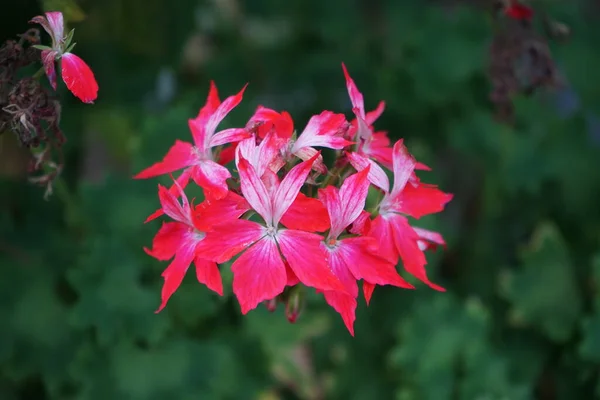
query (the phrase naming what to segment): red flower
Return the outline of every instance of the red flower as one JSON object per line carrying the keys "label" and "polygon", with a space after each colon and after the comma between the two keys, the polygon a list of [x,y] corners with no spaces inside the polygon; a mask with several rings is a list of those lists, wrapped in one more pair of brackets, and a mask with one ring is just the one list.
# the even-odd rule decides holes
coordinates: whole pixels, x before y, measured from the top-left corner
{"label": "red flower", "polygon": [[[242,193],[250,205],[265,221],[265,225],[246,220],[236,220],[214,226],[199,246],[199,251],[206,257],[219,263],[224,263],[242,251],[242,253],[232,265],[233,278],[233,290],[238,299],[243,314],[255,308],[260,302],[271,299],[282,293],[289,280],[296,278],[304,284],[322,290],[344,290],[343,286],[327,266],[327,258],[320,246],[322,237],[316,234],[294,229],[283,229],[278,227],[282,217],[296,198],[301,187],[305,181],[317,156],[301,163],[290,170],[280,184],[269,191],[252,166],[245,158],[240,158],[238,166]],[[294,274],[289,279],[284,259]]]}
{"label": "red flower", "polygon": [[190,177],[215,198],[221,198],[227,195],[228,189],[226,181],[231,175],[228,169],[214,161],[212,148],[228,143],[238,141],[250,136],[246,129],[240,128],[232,128],[216,132],[216,128],[232,109],[240,103],[246,86],[236,95],[228,97],[224,102],[220,102],[215,84],[211,82],[209,94],[205,105],[200,111],[197,117],[189,120],[189,126],[193,136],[194,144],[177,140],[173,146],[162,160],[137,174],[134,178],[139,179],[149,178],[186,168],[178,179],[178,183],[184,188],[187,184]]}
{"label": "red flower", "polygon": [[384,285],[388,284],[405,288],[414,288],[399,276],[395,269],[395,265],[378,255],[378,245],[375,239],[366,236],[350,237],[338,239],[344,230],[354,221],[358,218],[363,210],[368,192],[369,182],[367,178],[368,167],[362,171],[347,178],[339,190],[331,186],[319,191],[319,198],[326,205],[331,221],[331,228],[326,239],[320,246],[327,252],[329,266],[344,286],[347,293],[339,291],[324,291],[325,300],[341,315],[348,330],[354,335],[353,323],[355,319],[356,299],[358,292],[356,280],[361,279],[371,284]]}
{"label": "red flower", "polygon": [[97,97],[98,85],[91,69],[81,58],[70,52],[73,46],[71,43],[73,31],[66,37],[64,37],[64,22],[62,12],[48,12],[43,16],[38,16],[33,18],[30,22],[40,24],[48,33],[51,37],[52,41],[52,47],[42,46],[35,46],[42,50],[41,57],[45,72],[53,89],[57,89],[57,83],[55,65],[55,60],[60,60],[61,66],[61,76],[67,87],[75,96],[85,103],[93,103]]}
{"label": "red flower", "polygon": [[182,205],[178,202],[177,197],[163,186],[159,185],[159,199],[164,212],[176,222],[164,222],[153,241],[152,249],[145,249],[148,254],[160,260],[167,260],[173,258],[173,260],[163,273],[164,283],[161,295],[161,304],[156,312],[160,312],[166,305],[168,300],[180,285],[191,263],[195,263],[197,280],[204,284],[210,289],[222,296],[223,292],[221,277],[216,263],[205,259],[197,250],[198,246],[205,237],[205,232],[196,224],[197,220],[185,194],[181,191]]}
{"label": "red flower", "polygon": [[[369,235],[375,238],[379,243],[379,252],[391,262],[396,263],[399,256],[402,260],[405,270],[438,291],[443,291],[443,288],[429,281],[425,270],[426,260],[422,250],[418,244],[424,240],[410,225],[406,216],[416,218],[441,211],[453,196],[440,191],[437,187],[410,180],[417,164],[400,139],[393,147],[393,162],[394,184],[390,192],[388,178],[384,171],[374,162],[356,153],[349,153],[349,160],[355,168],[360,171],[370,166],[368,175],[369,181],[382,190],[385,194],[379,206],[379,215],[372,221]],[[364,296],[369,297],[367,289]]]}
{"label": "red flower", "polygon": [[505,14],[511,18],[518,20],[523,20],[530,21],[533,17],[533,10],[529,7],[522,4],[516,1],[512,1],[510,5],[505,8]]}
{"label": "red flower", "polygon": [[[177,141],[162,161],[141,172],[135,178],[145,178],[184,169],[171,189],[158,188],[162,207],[147,220],[165,213],[176,220],[163,225],[155,238],[150,254],[160,259],[175,258],[165,271],[161,310],[178,286],[191,262],[196,261],[198,280],[221,294],[222,288],[217,263],[224,263],[237,256],[231,266],[233,274],[233,289],[244,315],[263,301],[272,311],[278,302],[285,302],[287,319],[294,321],[301,310],[303,287],[295,287],[282,296],[285,287],[302,284],[316,289],[341,316],[349,332],[353,335],[359,280],[363,280],[363,292],[368,303],[376,284],[412,288],[396,271],[395,265],[401,257],[406,271],[438,290],[445,290],[428,280],[424,250],[446,243],[439,233],[411,226],[407,217],[416,218],[441,211],[452,196],[420,181],[414,170],[431,170],[426,165],[417,163],[399,140],[392,148],[385,132],[375,132],[371,125],[383,110],[383,102],[373,113],[364,113],[363,98],[344,68],[348,90],[353,103],[356,119],[350,125],[343,115],[327,111],[313,116],[296,140],[293,131],[294,125],[289,114],[259,106],[244,128],[234,128],[215,133],[217,124],[241,101],[243,90],[221,103],[213,83],[206,103],[195,120],[189,120],[195,145]],[[338,150],[333,165],[342,169],[337,179],[323,181],[336,182],[340,186],[325,186],[315,191],[320,174],[327,173],[325,162],[315,147],[325,147]],[[191,178],[204,189],[204,201],[195,207],[190,206],[181,189]],[[364,210],[370,183],[385,194],[377,207],[378,214],[372,221],[370,213]],[[237,179],[222,165],[235,160]],[[386,173],[380,164],[394,170],[394,183],[392,188]],[[349,176],[346,169],[348,162],[359,172]],[[342,151],[355,143],[350,140],[356,140],[355,152]],[[228,143],[232,145],[214,152],[213,148]],[[262,224],[254,220],[255,214],[262,218]],[[328,231],[325,238],[317,233]],[[181,195],[183,204],[176,201]]]}

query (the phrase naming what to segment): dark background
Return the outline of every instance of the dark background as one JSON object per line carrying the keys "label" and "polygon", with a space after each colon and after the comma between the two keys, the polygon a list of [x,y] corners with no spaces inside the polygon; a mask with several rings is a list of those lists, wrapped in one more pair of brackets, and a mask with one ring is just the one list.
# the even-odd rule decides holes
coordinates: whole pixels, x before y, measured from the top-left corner
{"label": "dark background", "polygon": [[[27,20],[44,10],[62,10],[75,30],[75,51],[93,68],[101,90],[94,106],[82,104],[58,84],[63,106],[62,126],[66,136],[65,189],[44,202],[42,189],[26,183],[26,154],[10,131],[0,136],[0,399],[354,399],[445,400],[589,399],[600,396],[600,296],[597,285],[600,274],[600,36],[598,6],[591,1],[535,0],[535,31],[543,34],[541,16],[545,13],[570,27],[569,38],[549,44],[563,86],[515,97],[512,123],[498,121],[490,99],[489,46],[502,23],[493,21],[485,2],[394,0],[252,0],[98,0],[7,1],[2,7],[1,39],[13,38],[28,28]],[[242,317],[230,289],[231,274],[225,267],[226,296],[219,297],[188,276],[163,313],[156,315],[165,265],[147,256],[141,248],[148,245],[161,222],[142,223],[157,207],[156,180],[133,181],[130,176],[161,158],[176,138],[188,139],[187,118],[194,117],[206,98],[209,80],[214,79],[223,98],[250,82],[242,103],[221,126],[243,126],[258,104],[291,112],[297,128],[324,109],[351,114],[340,63],[344,60],[371,110],[383,98],[388,108],[375,126],[404,141],[419,160],[435,168],[421,177],[456,195],[443,214],[421,220],[419,225],[443,232],[449,248],[428,254],[430,276],[449,290],[438,294],[420,283],[416,291],[378,288],[368,309],[361,298],[354,339],[348,334],[339,316],[318,296],[311,297],[297,324],[288,324],[282,309],[271,315],[263,306]]]}

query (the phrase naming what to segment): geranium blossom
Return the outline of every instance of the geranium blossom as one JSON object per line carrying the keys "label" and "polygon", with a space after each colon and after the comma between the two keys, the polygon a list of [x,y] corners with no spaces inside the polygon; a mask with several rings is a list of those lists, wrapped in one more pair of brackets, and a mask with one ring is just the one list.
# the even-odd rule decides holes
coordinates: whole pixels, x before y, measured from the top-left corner
{"label": "geranium blossom", "polygon": [[[161,260],[174,259],[162,275],[165,279],[160,310],[179,285],[188,267],[195,261],[198,280],[220,295],[222,290],[219,268],[231,268],[233,275],[233,291],[244,315],[262,303],[273,311],[279,302],[284,302],[288,319],[293,322],[299,316],[304,287],[315,288],[340,315],[349,332],[353,335],[360,280],[368,303],[376,285],[389,285],[405,289],[415,288],[399,275],[396,264],[401,261],[402,269],[437,290],[444,290],[428,278],[424,251],[446,243],[439,233],[412,226],[410,219],[441,211],[452,196],[422,181],[415,171],[431,169],[417,162],[408,152],[401,139],[392,144],[387,134],[376,130],[373,125],[385,108],[382,101],[374,112],[365,113],[363,97],[344,67],[347,87],[353,107],[354,120],[348,124],[345,115],[326,110],[311,117],[297,137],[290,114],[262,106],[240,127],[217,132],[217,125],[241,101],[244,89],[221,103],[213,82],[206,102],[195,119],[189,121],[194,143],[177,141],[163,160],[139,173],[135,178],[147,178],[183,169],[171,188],[159,187],[160,209],[147,220],[166,214],[175,221],[163,224],[155,238],[149,254]],[[190,205],[183,191],[191,180],[204,189],[204,200],[196,206]],[[380,201],[366,210],[367,194],[371,186],[383,194]],[[330,169],[319,148],[335,150]],[[393,170],[394,181],[391,187],[385,168]],[[232,168],[225,167],[234,160]]]}

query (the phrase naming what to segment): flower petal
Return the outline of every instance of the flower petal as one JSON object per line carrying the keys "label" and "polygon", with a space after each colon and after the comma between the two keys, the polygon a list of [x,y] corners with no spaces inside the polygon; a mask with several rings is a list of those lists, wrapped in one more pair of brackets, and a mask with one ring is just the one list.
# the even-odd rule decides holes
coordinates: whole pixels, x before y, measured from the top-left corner
{"label": "flower petal", "polygon": [[179,222],[187,224],[191,226],[192,220],[191,208],[184,193],[181,193],[182,203],[179,203],[177,196],[172,193],[165,187],[159,184],[158,187],[159,194],[159,199],[162,209],[166,215]]}
{"label": "flower petal", "polygon": [[254,168],[246,159],[240,158],[238,166],[241,190],[245,198],[252,207],[266,222],[270,227],[273,223],[273,208],[270,194],[261,179],[258,177]]}
{"label": "flower petal", "polygon": [[185,236],[189,231],[189,227],[184,224],[177,222],[164,222],[152,241],[152,249],[144,248],[145,252],[160,261],[164,261],[172,258],[181,244],[184,240]]}
{"label": "flower petal", "polygon": [[55,60],[57,53],[56,51],[48,50],[43,50],[41,53],[42,63],[47,77],[50,83],[51,87],[55,90],[57,89],[57,82],[55,66]]}
{"label": "flower petal", "polygon": [[349,152],[347,156],[351,164],[356,170],[360,172],[366,168],[370,165],[370,169],[368,174],[368,178],[370,182],[374,185],[378,187],[385,192],[389,192],[389,180],[385,172],[378,164],[371,160],[355,152]]}
{"label": "flower petal", "polygon": [[344,261],[356,279],[362,279],[371,283],[381,285],[390,285],[405,288],[415,288],[399,276],[394,265],[377,254],[378,248],[376,239],[368,237],[352,237],[343,239],[338,247],[337,252]]}
{"label": "flower petal", "polygon": [[343,228],[339,232],[339,233],[359,217],[365,206],[368,190],[370,183],[368,180],[368,174],[370,170],[370,166],[361,171],[346,178],[341,186],[339,190],[339,196],[341,207],[340,221]]}
{"label": "flower petal", "polygon": [[217,200],[206,200],[197,207],[194,213],[194,225],[198,230],[206,232],[210,230],[215,226],[231,220],[236,220],[247,211],[250,209],[250,206],[244,198],[232,192],[229,192],[225,197]]}
{"label": "flower petal", "polygon": [[442,211],[447,203],[453,198],[453,194],[448,194],[443,192],[435,186],[420,184],[416,186],[407,185],[398,197],[394,199],[390,208],[395,211],[417,218]]}
{"label": "flower petal", "polygon": [[210,117],[214,113],[221,103],[219,97],[217,88],[213,80],[212,82],[211,80],[209,92],[205,105],[200,110],[196,118],[188,120],[188,124],[194,140],[195,145],[200,149],[205,149],[207,144],[206,137],[206,125]]}
{"label": "flower petal", "polygon": [[205,260],[197,256],[194,261],[196,269],[196,275],[197,279],[201,284],[205,284],[209,289],[217,293],[222,296],[223,294],[223,288],[221,276],[218,268],[215,262]]}
{"label": "flower petal", "polygon": [[193,150],[193,146],[189,143],[178,140],[176,140],[174,145],[169,150],[163,159],[134,176],[134,179],[146,179],[169,173],[192,165],[197,162],[197,157]]}
{"label": "flower petal", "polygon": [[374,289],[375,289],[375,285],[366,281],[363,281],[363,292],[365,300],[367,305],[369,305]]}
{"label": "flower petal", "polygon": [[84,103],[92,103],[96,100],[98,91],[98,85],[91,69],[81,58],[71,53],[64,53],[61,58],[61,72],[62,78],[69,90]]}
{"label": "flower petal", "polygon": [[64,21],[62,12],[56,11],[52,11],[50,12],[46,12],[45,15],[52,33],[49,32],[52,36],[58,40],[62,40],[64,36]]}
{"label": "flower petal", "polygon": [[409,153],[407,149],[404,145],[402,138],[395,143],[393,150],[393,164],[394,182],[391,194],[392,197],[396,196],[404,189],[412,174],[415,168],[416,162],[414,158]]}
{"label": "flower petal", "polygon": [[385,109],[385,103],[384,101],[380,101],[380,102],[375,110],[366,113],[365,118],[364,117],[365,121],[368,125],[373,125],[376,120],[381,116]]}
{"label": "flower petal", "polygon": [[251,137],[251,134],[244,128],[229,128],[221,131],[215,134],[210,140],[209,147],[214,147],[225,144],[233,142],[238,142],[244,139]]}
{"label": "flower petal", "polygon": [[241,101],[245,90],[247,86],[247,83],[236,95],[228,97],[220,104],[212,115],[210,115],[203,128],[205,129],[204,144],[204,150],[212,146],[210,144],[217,127],[221,122],[229,113],[232,109],[236,107]]}
{"label": "flower petal", "polygon": [[[175,195],[175,196],[179,196],[182,191],[187,185],[189,181],[190,175],[193,167],[184,170],[180,176],[176,179],[174,184],[169,188],[169,192]],[[160,208],[145,219],[144,223],[147,223],[165,214],[162,208]]]}
{"label": "flower petal", "polygon": [[277,234],[277,239],[281,252],[300,281],[307,286],[322,290],[329,290],[346,291],[343,285],[336,277],[328,266],[326,253],[322,250],[321,245],[322,237],[316,234],[295,230],[280,230]]}
{"label": "flower petal", "polygon": [[327,211],[321,202],[317,199],[308,197],[301,192],[299,192],[297,197],[282,217],[280,222],[288,229],[295,229],[310,232],[323,232],[329,229],[330,223]]}
{"label": "flower petal", "polygon": [[418,236],[409,224],[407,219],[399,215],[395,214],[389,218],[392,229],[393,236],[397,251],[402,259],[405,270],[409,273],[428,285],[433,289],[439,291],[445,291],[444,288],[431,282],[427,276],[425,266],[427,262],[425,257],[417,242]]}
{"label": "flower petal", "polygon": [[342,127],[346,124],[346,120],[344,114],[336,114],[330,111],[323,111],[321,114],[312,116],[303,132],[299,135],[290,152],[295,153],[301,149],[307,147],[313,147],[317,146],[335,149],[340,149],[353,143],[342,138]]}
{"label": "flower petal", "polygon": [[256,222],[245,220],[234,220],[218,225],[214,226],[212,230],[206,233],[206,237],[202,241],[198,243],[196,250],[196,255],[204,259],[214,261],[220,264],[227,261],[252,244],[266,235],[266,231],[264,227]]}
{"label": "flower petal", "polygon": [[243,253],[232,265],[233,279],[233,291],[240,303],[242,315],[253,309],[263,301],[271,299],[282,293],[286,285],[287,279],[286,270],[282,259],[274,239],[270,237],[265,237],[257,242]]}
{"label": "flower petal", "polygon": [[378,253],[384,258],[394,265],[398,262],[399,255],[395,244],[392,232],[392,227],[389,221],[381,216],[383,215],[378,215],[371,223],[371,227],[368,236],[372,237],[377,240],[379,247]]}
{"label": "flower petal", "polygon": [[226,196],[229,190],[226,180],[231,177],[229,170],[225,167],[211,160],[204,160],[199,162],[192,172],[192,177],[195,183],[207,191],[216,199],[222,198]]}
{"label": "flower petal", "polygon": [[190,265],[194,258],[194,254],[193,247],[189,246],[181,248],[176,254],[174,259],[167,268],[163,271],[162,276],[165,279],[161,293],[161,303],[156,313],[160,312],[166,305],[169,299],[180,285]]}
{"label": "flower petal", "polygon": [[310,172],[314,162],[320,154],[316,154],[314,157],[295,166],[289,171],[281,182],[273,197],[273,211],[272,216],[273,226],[277,226],[283,215],[288,209],[296,198],[307,177]]}
{"label": "flower petal", "polygon": [[343,72],[346,80],[346,84],[349,96],[351,100],[353,107],[358,109],[360,114],[359,115],[364,118],[365,116],[364,100],[363,96],[359,91],[356,85],[353,80],[350,76],[344,63],[342,63]]}

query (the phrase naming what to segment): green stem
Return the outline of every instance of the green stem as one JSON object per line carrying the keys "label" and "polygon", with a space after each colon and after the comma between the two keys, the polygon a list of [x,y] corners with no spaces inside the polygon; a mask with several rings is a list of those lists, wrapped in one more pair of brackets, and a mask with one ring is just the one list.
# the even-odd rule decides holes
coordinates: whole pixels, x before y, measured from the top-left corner
{"label": "green stem", "polygon": [[45,70],[44,67],[42,67],[31,77],[34,79],[39,79],[45,74]]}

